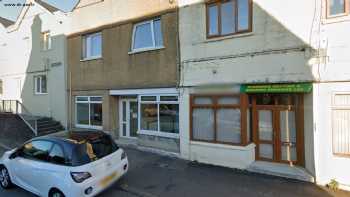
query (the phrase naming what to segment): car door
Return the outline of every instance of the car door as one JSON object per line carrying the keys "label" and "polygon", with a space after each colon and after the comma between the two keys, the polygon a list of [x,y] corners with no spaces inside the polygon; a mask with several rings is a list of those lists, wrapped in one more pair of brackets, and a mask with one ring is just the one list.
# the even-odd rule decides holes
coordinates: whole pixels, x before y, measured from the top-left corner
{"label": "car door", "polygon": [[66,175],[66,170],[67,168],[65,155],[62,146],[59,145],[53,142],[53,146],[49,153],[48,157],[47,162],[41,162],[40,164],[40,168],[34,168],[34,173],[33,178],[37,180],[41,180],[45,179],[45,181],[34,182],[34,183],[33,187],[40,192],[41,195],[43,196],[48,193],[49,189],[53,187],[58,188],[60,188],[61,183]]}
{"label": "car door", "polygon": [[[18,157],[13,160],[14,165],[13,166],[13,172],[16,178],[16,182],[20,186],[29,191],[36,194],[40,194],[40,191],[37,186],[41,183],[46,181],[46,176],[40,171],[44,167],[43,164],[48,161],[48,156],[53,144],[52,142],[41,140],[35,140],[24,145]],[[40,178],[38,180],[38,173],[40,174]]]}

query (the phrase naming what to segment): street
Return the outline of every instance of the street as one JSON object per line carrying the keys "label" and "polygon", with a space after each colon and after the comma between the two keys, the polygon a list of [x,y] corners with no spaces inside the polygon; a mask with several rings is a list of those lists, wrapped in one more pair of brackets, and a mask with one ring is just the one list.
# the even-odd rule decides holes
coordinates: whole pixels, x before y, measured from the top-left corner
{"label": "street", "polygon": [[[310,197],[344,196],[348,196],[350,193],[340,192],[336,194],[328,192],[324,189],[313,184],[292,180],[263,175],[251,173],[243,171],[200,164],[141,151],[133,149],[126,149],[130,162],[130,170],[128,174],[106,191],[99,195],[99,197],[160,197],[164,196],[169,197],[191,197],[196,196],[207,197],[218,196],[222,197],[243,196],[305,196]],[[0,189],[0,196],[23,197],[33,197],[35,196],[17,187],[7,191]],[[0,149],[0,153],[4,151]]]}

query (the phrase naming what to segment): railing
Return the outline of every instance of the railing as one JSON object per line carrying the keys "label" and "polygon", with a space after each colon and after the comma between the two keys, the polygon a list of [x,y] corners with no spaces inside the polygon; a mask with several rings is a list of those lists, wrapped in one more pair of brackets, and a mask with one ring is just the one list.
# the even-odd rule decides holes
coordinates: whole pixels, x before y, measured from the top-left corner
{"label": "railing", "polygon": [[0,100],[0,113],[10,113],[17,114],[28,126],[33,132],[37,137],[37,122],[39,118],[40,117],[35,116],[31,113],[25,107],[20,101],[16,100]]}

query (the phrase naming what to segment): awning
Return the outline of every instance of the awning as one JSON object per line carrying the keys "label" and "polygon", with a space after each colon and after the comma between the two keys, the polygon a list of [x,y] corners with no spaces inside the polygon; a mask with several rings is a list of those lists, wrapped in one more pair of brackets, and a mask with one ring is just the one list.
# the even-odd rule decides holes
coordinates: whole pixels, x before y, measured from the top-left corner
{"label": "awning", "polygon": [[312,83],[291,83],[287,84],[255,84],[245,85],[241,85],[241,93],[310,93],[312,90]]}

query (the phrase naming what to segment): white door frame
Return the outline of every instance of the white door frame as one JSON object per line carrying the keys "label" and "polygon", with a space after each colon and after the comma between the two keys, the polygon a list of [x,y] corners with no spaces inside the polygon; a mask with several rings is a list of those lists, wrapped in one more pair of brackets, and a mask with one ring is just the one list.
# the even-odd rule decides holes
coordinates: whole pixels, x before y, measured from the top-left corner
{"label": "white door frame", "polygon": [[[137,99],[129,99],[125,98],[127,99],[120,99],[119,102],[119,136],[125,138],[130,138],[134,139],[138,137],[134,137],[130,136],[130,102],[137,102]],[[123,102],[126,102],[126,117],[125,121],[123,121]],[[123,135],[123,125],[126,124],[126,136]]]}

